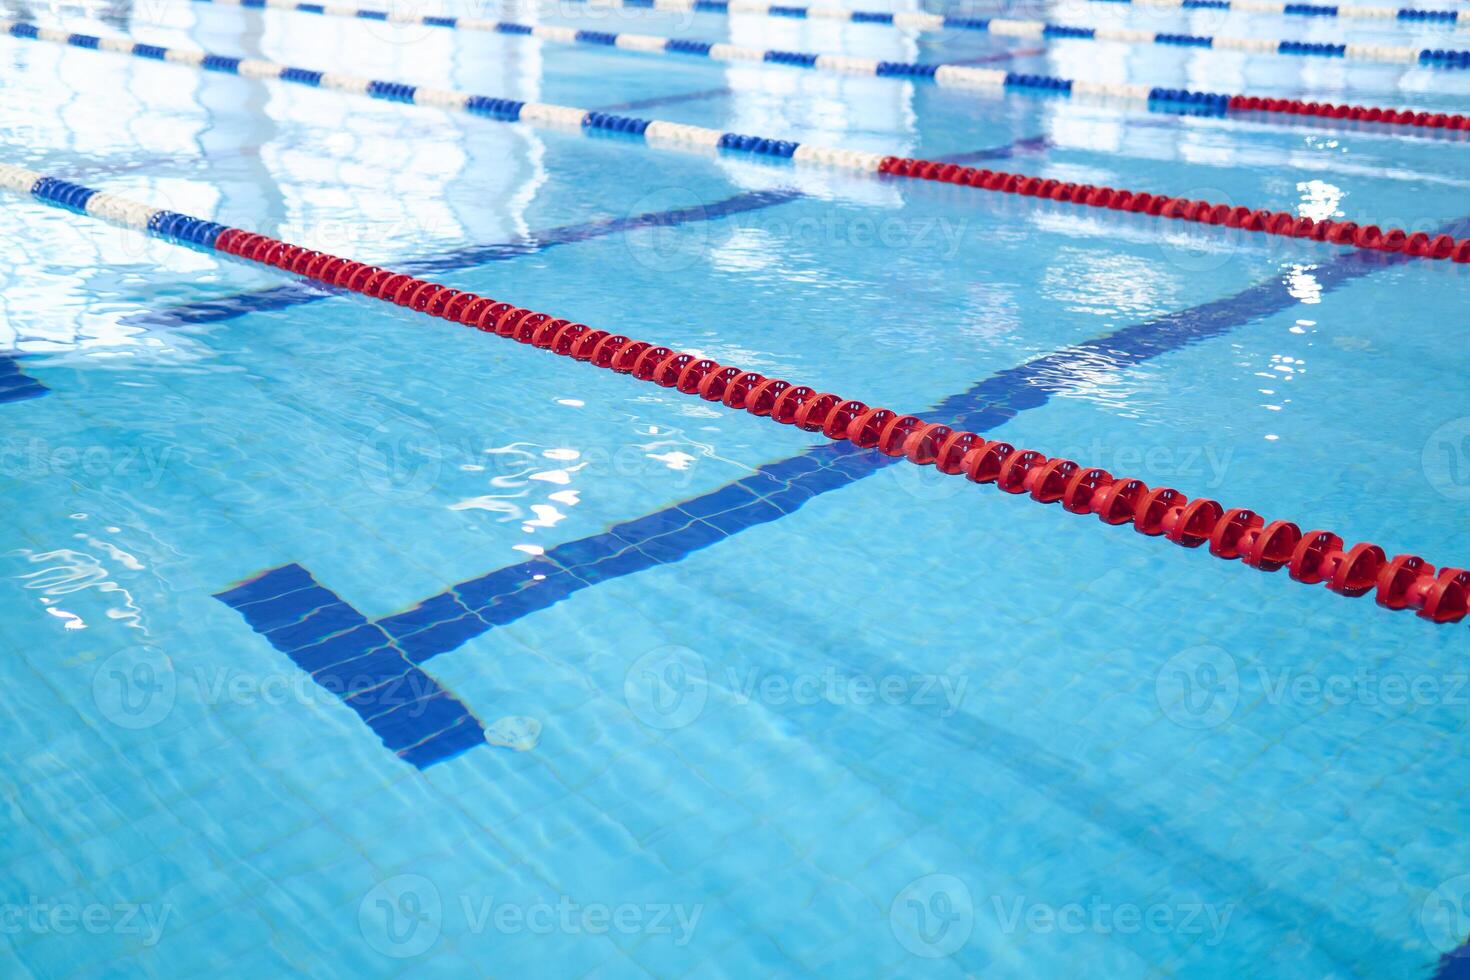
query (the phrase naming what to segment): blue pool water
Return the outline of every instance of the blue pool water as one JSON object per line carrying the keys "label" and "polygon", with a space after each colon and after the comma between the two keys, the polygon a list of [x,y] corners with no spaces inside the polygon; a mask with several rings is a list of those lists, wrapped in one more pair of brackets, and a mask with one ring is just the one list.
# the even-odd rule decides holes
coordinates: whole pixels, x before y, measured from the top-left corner
{"label": "blue pool water", "polygon": [[[413,313],[7,195],[0,213],[0,759],[0,956],[6,976],[389,975],[1451,976],[1470,931],[1470,683],[1465,633],[1012,497]],[[1446,564],[1470,561],[1470,348],[1462,338],[1470,270],[1131,215],[751,159],[675,152],[3,37],[4,161],[838,392]],[[1470,235],[1470,146],[1426,131],[1175,116],[1073,102],[278,12],[160,3],[87,9],[12,5],[10,14],[52,26],[482,93],[1282,210]],[[970,63],[1078,78],[1453,111],[1470,105],[1470,72],[774,18],[523,6],[452,12],[899,60]],[[966,5],[941,12],[1258,37],[1449,47],[1462,34],[1432,25],[1072,4]],[[357,711],[300,666],[322,644],[369,648],[380,637],[414,660],[398,713]]]}

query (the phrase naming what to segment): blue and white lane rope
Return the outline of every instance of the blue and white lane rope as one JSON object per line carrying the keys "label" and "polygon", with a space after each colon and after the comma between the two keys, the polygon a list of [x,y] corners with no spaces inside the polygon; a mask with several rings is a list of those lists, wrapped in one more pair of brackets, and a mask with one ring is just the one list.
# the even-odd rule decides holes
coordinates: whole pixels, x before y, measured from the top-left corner
{"label": "blue and white lane rope", "polygon": [[[616,33],[473,18],[437,16],[335,3],[326,4],[296,0],[195,0],[216,5],[273,9],[471,31],[527,36],[558,43],[597,45],[647,53],[691,55],[719,61],[769,63],[847,74],[931,78],[942,84],[995,84],[980,77],[1008,76],[1005,72],[955,65],[914,63],[742,46],[631,33]],[[1470,50],[1434,49],[1375,44],[1336,44],[1289,40],[1243,38],[1062,25],[1039,21],[945,18],[943,26],[958,26],[1004,36],[1029,39],[1069,39],[1224,50],[1263,55],[1325,56],[1364,62],[1447,68],[1470,68]],[[1009,75],[1013,77],[1068,82],[1048,76]],[[763,13],[780,8],[763,7]]]}
{"label": "blue and white lane rope", "polygon": [[[101,50],[255,78],[274,79],[386,99],[461,110],[507,122],[519,121],[556,127],[610,130],[638,135],[651,143],[741,150],[875,172],[882,155],[745,135],[668,122],[613,115],[576,108],[490,97],[337,73],[296,68],[264,60],[235,58],[207,52],[140,43],[127,38],[105,38],[0,19],[0,31],[21,39],[40,40],[87,50]],[[927,76],[940,85],[1063,97],[1130,106],[1174,114],[1211,115],[1273,113],[1462,131],[1470,130],[1470,117],[1456,114],[1266,98],[1124,84],[1081,81],[960,66],[942,66]],[[880,68],[894,63],[821,56],[830,71],[861,68],[868,74],[895,74]]]}
{"label": "blue and white lane rope", "polygon": [[[1470,11],[1379,6],[1333,5],[1306,3],[1280,2],[1276,0],[1089,0],[1095,3],[1105,3],[1176,10],[1195,10],[1208,9],[1246,13],[1337,19],[1390,20],[1470,26]],[[625,0],[625,5],[638,5],[636,0],[630,4]]]}
{"label": "blue and white lane rope", "polygon": [[560,105],[520,101],[347,74],[294,67],[264,60],[236,58],[202,51],[142,43],[126,38],[104,38],[0,19],[0,30],[18,38],[46,41],[89,51],[103,51],[257,79],[271,79],[390,101],[460,111],[506,123],[518,122],[566,131],[614,131],[636,136],[653,145],[692,150],[729,150],[823,164],[841,168],[876,173],[885,155],[753,136],[676,123],[616,115]]}
{"label": "blue and white lane rope", "polygon": [[[104,50],[252,78],[271,78],[391,101],[465,111],[494,120],[569,129],[585,133],[597,130],[624,133],[650,145],[709,152],[724,150],[831,166],[899,178],[939,182],[988,191],[1226,227],[1291,238],[1311,238],[1364,249],[1470,264],[1470,237],[1458,242],[1445,235],[1432,239],[1426,234],[1353,222],[1319,221],[1288,213],[1056,180],[929,160],[905,158],[616,115],[570,107],[495,98],[401,83],[284,66],[271,62],[137,43],[125,38],[106,39],[25,24],[9,25],[12,36],[52,41],[86,50]],[[1470,117],[1461,116],[1414,120],[1411,124],[1470,130]],[[93,207],[92,198],[56,197],[57,201],[82,209]],[[151,227],[157,215],[129,214],[129,219]],[[76,195],[91,191],[58,185],[57,194]],[[96,207],[122,207],[104,197]]]}

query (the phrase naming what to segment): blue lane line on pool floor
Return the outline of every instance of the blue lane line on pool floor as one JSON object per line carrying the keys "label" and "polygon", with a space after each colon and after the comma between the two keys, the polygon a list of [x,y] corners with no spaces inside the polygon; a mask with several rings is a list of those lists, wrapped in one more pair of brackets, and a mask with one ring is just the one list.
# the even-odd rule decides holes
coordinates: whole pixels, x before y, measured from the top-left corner
{"label": "blue lane line on pool floor", "polygon": [[[788,203],[806,196],[791,188],[740,193],[710,204],[578,223],[532,233],[519,240],[462,247],[427,258],[395,264],[395,270],[420,277],[459,270],[544,252],[556,247],[652,227],[671,227],[698,222],[720,220],[734,215]],[[254,312],[281,310],[347,294],[343,291],[304,279],[273,287],[132,315],[120,321],[125,325],[172,326],[228,320]]]}
{"label": "blue lane line on pool floor", "polygon": [[[373,643],[389,637],[394,651],[412,665],[419,665],[493,629],[549,607],[586,588],[660,565],[668,565],[743,531],[781,519],[818,496],[868,477],[899,460],[843,442],[822,442],[797,455],[763,465],[751,475],[693,499],[617,525],[605,532],[558,545],[543,555],[467,580],[406,610],[371,622],[294,563],[268,572],[224,596],[233,596],[280,575],[310,583],[291,608],[300,615],[300,627],[283,641],[279,634],[256,629],[294,659],[342,641],[355,656],[365,638],[358,632],[371,625]],[[1226,333],[1251,321],[1289,309],[1298,302],[1277,276],[1222,299],[1124,328],[1108,335],[1049,354],[997,374],[944,401],[922,417],[983,432],[992,431],[1024,411],[1044,406],[1050,398],[1103,368],[1123,369]],[[1339,254],[1314,271],[1323,292],[1406,259],[1402,256],[1356,250]],[[459,745],[441,756],[427,750],[411,761],[423,767],[467,749]],[[359,638],[348,643],[340,632],[346,628]],[[1470,217],[1457,223],[1470,229]],[[416,732],[427,740],[434,732]]]}
{"label": "blue lane line on pool floor", "polygon": [[974,66],[999,63],[1030,57],[1043,55],[1047,53],[1047,47],[1036,47],[997,52],[948,62],[950,64],[965,66]]}
{"label": "blue lane line on pool floor", "polygon": [[705,90],[682,93],[611,104],[599,107],[594,111],[607,112],[621,112],[647,109],[682,103],[727,97],[733,93],[727,86]]}
{"label": "blue lane line on pool floor", "polygon": [[37,398],[48,394],[50,389],[38,381],[22,372],[17,359],[8,355],[0,354],[0,404]]}
{"label": "blue lane line on pool floor", "polygon": [[1003,146],[936,157],[939,162],[967,164],[992,160],[1009,159],[1024,155],[1037,155],[1047,153],[1054,145],[1048,137],[1041,135],[1016,140]]}
{"label": "blue lane line on pool floor", "polygon": [[1463,945],[1451,953],[1443,954],[1437,964],[1432,980],[1470,980],[1470,938]]}

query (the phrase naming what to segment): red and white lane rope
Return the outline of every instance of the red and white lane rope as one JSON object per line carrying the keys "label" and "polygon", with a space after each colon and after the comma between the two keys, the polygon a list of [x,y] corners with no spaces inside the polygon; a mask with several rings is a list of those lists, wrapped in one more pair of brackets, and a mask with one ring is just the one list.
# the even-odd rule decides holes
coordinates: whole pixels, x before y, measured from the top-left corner
{"label": "red and white lane rope", "polygon": [[1270,521],[1248,508],[1227,508],[1210,498],[1190,498],[1174,488],[1146,486],[1142,481],[936,423],[687,353],[447,286],[126,199],[20,167],[0,163],[0,187],[168,239],[218,251],[493,334],[754,415],[869,448],[1043,504],[1058,504],[1070,514],[1093,515],[1109,525],[1130,524],[1139,532],[1266,571],[1286,569],[1290,578],[1352,597],[1373,593],[1381,606],[1394,610],[1411,609],[1433,622],[1459,621],[1470,611],[1470,572],[1455,567],[1439,568],[1412,554],[1390,557],[1375,543],[1346,544],[1339,535],[1279,519]]}
{"label": "red and white lane rope", "polygon": [[247,59],[141,43],[125,38],[102,38],[0,20],[0,28],[14,37],[64,44],[80,50],[100,50],[258,79],[272,79],[391,101],[467,112],[485,118],[581,132],[621,133],[652,146],[749,154],[903,178],[936,181],[982,190],[1031,197],[1290,238],[1308,238],[1340,245],[1430,259],[1470,263],[1470,237],[1460,239],[1368,223],[1313,219],[1289,213],[1140,191],[1110,188],[940,162],[737,133],[548,104],[531,103],[358,76],[292,67],[257,59]]}

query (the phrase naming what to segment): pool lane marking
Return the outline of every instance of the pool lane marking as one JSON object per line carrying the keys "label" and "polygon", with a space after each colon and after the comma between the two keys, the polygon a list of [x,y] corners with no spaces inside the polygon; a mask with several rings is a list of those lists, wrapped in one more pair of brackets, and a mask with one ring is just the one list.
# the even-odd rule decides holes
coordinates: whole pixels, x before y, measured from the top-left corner
{"label": "pool lane marking", "polygon": [[[1350,546],[1328,530],[1308,530],[1283,519],[1270,522],[1247,508],[1228,508],[1208,498],[1191,499],[1171,487],[1150,488],[1141,481],[987,438],[979,433],[899,413],[760,374],[410,276],[137,202],[11,165],[0,165],[0,185],[59,208],[70,208],[110,222],[281,269],[518,342],[761,417],[899,458],[1047,505],[1058,503],[1072,515],[1098,517],[1105,525],[1132,524],[1137,532],[1192,549],[1208,544],[1210,555],[1270,572],[1289,567],[1289,578],[1356,598],[1372,592],[1378,604],[1390,610],[1412,609],[1433,622],[1456,622],[1470,613],[1470,570],[1436,566],[1408,553],[1389,558],[1379,546],[1365,542]],[[625,540],[634,545],[644,542],[646,529]],[[697,520],[712,532],[719,526]]]}
{"label": "pool lane marking", "polygon": [[485,743],[485,728],[465,704],[407,657],[391,636],[329,590],[320,586],[304,568],[294,564],[277,568],[214,595],[241,615],[248,625],[322,687],[340,698],[396,756],[421,769]]}
{"label": "pool lane marking", "polygon": [[1043,55],[1047,53],[1047,47],[1012,49],[1007,51],[991,53],[957,60],[951,63],[966,66],[970,66],[999,63]]}
{"label": "pool lane marking", "polygon": [[653,97],[601,106],[596,111],[602,112],[629,111],[697,101],[711,100],[730,96],[734,91],[726,86],[711,89]]}
{"label": "pool lane marking", "polygon": [[[719,131],[658,120],[638,119],[568,107],[483,96],[345,74],[290,67],[259,59],[236,58],[193,49],[172,48],[134,42],[129,38],[104,38],[0,19],[0,27],[15,37],[189,65],[203,70],[279,80],[395,101],[465,111],[506,122],[520,121],[561,128],[620,132],[642,137],[648,142],[694,149],[728,149],[872,172],[883,159],[882,155]],[[1459,132],[1470,131],[1470,116],[1389,108],[1312,102],[1115,83],[1102,83],[957,65],[890,67],[899,63],[816,55],[808,67],[840,72],[931,80],[941,86],[1115,103],[1164,113],[1236,117],[1257,113],[1285,114],[1329,120],[1349,120]]]}
{"label": "pool lane marking", "polygon": [[[136,43],[128,39],[106,39],[14,23],[8,30],[13,37],[43,40],[84,50],[105,50],[253,78],[271,78],[393,101],[461,110],[503,122],[526,121],[583,132],[619,132],[644,140],[646,144],[708,153],[722,150],[824,165],[893,177],[941,182],[976,189],[1210,225],[1218,225],[1287,238],[1310,238],[1344,246],[1424,258],[1470,263],[1470,238],[1456,239],[1355,222],[1319,221],[1289,213],[1089,185],[921,159],[900,158],[862,151],[827,147],[551,105],[508,100],[289,67],[269,62]],[[1470,116],[1456,118],[1470,126]]]}
{"label": "pool lane marking", "polygon": [[[913,63],[812,52],[756,48],[643,34],[619,33],[463,17],[434,16],[342,3],[323,4],[309,0],[193,0],[213,6],[255,8],[304,13],[533,38],[554,43],[595,46],[647,54],[696,56],[716,61],[773,64],[850,74],[932,79],[938,71],[955,65]],[[1436,68],[1470,68],[1470,50],[1417,48],[1411,45],[1327,43],[1288,39],[1251,38],[1061,24],[1037,20],[945,17],[945,25],[1023,40],[1075,40],[1219,50],[1261,55],[1328,57],[1360,62]],[[871,15],[861,22],[875,23]]]}
{"label": "pool lane marking", "polygon": [[23,401],[41,397],[49,393],[49,389],[39,381],[22,372],[18,358],[0,353],[0,404]]}
{"label": "pool lane marking", "polygon": [[941,163],[967,164],[1002,159],[1011,159],[1017,156],[1043,155],[1056,146],[1045,134],[1031,137],[1024,137],[1004,146],[952,154],[939,158]]}
{"label": "pool lane marking", "polygon": [[1463,944],[1452,952],[1443,953],[1435,965],[1432,980],[1470,980],[1470,937]]}

